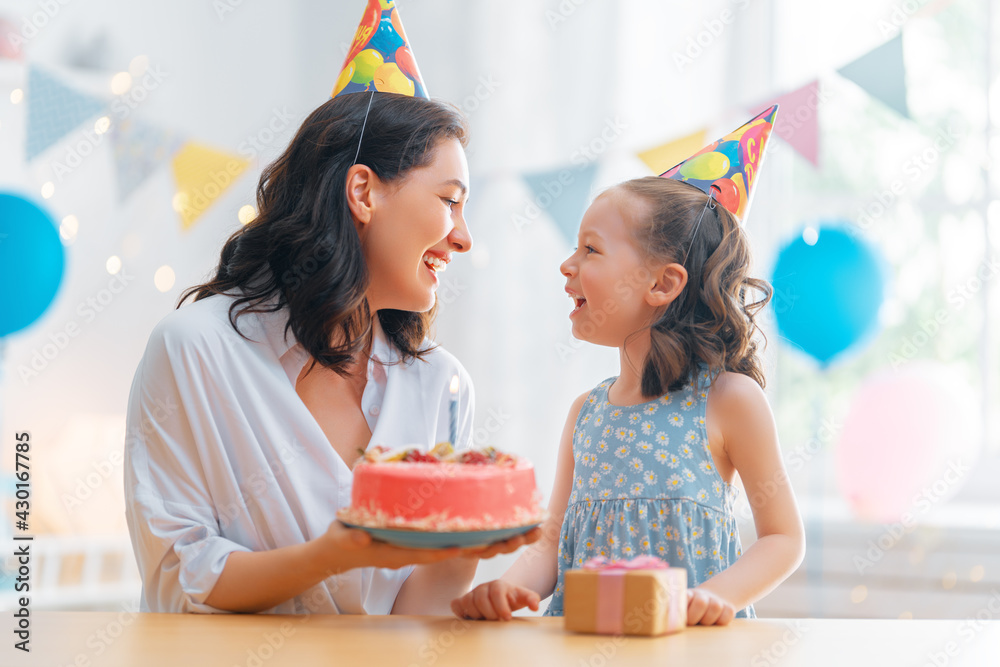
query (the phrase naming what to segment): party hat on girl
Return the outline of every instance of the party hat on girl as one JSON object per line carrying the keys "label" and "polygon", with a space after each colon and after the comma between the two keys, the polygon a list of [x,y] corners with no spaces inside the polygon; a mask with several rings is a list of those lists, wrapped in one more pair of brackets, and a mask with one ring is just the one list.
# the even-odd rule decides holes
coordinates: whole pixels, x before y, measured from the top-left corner
{"label": "party hat on girl", "polygon": [[387,92],[429,98],[408,41],[394,0],[368,0],[367,6],[333,90],[331,97],[358,92]]}
{"label": "party hat on girl", "polygon": [[659,176],[681,181],[692,185],[713,197],[741,221],[745,218],[763,161],[765,150],[779,105],[774,105],[734,131],[702,149],[697,153]]}

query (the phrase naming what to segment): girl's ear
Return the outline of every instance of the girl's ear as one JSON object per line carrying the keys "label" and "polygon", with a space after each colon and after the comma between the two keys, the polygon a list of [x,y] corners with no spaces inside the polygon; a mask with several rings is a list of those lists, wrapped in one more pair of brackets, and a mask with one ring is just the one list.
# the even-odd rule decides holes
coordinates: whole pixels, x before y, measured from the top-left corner
{"label": "girl's ear", "polygon": [[677,298],[687,284],[688,276],[686,269],[679,263],[671,263],[665,265],[653,273],[655,281],[645,296],[647,303],[656,308],[667,306]]}
{"label": "girl's ear", "polygon": [[360,230],[362,226],[368,224],[372,219],[376,198],[376,191],[380,185],[380,181],[371,168],[365,165],[354,165],[347,171],[346,186],[346,196],[348,205],[356,224]]}

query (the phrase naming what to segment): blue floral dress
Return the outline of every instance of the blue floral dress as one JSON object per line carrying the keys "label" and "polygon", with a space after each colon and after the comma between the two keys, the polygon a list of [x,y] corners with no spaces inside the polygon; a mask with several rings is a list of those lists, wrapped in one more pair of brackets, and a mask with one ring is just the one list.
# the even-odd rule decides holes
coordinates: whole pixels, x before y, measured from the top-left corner
{"label": "blue floral dress", "polygon": [[[573,438],[574,466],[573,488],[562,525],[557,584],[546,615],[562,616],[564,572],[596,556],[623,560],[642,555],[658,556],[674,567],[686,567],[689,587],[695,587],[731,565],[742,553],[734,507],[739,491],[719,476],[709,449],[706,425],[706,406],[711,377],[704,364],[692,382],[678,391],[639,405],[621,407],[610,404],[607,392],[617,377],[604,381],[588,395],[576,421]],[[738,611],[736,617],[757,617],[752,605]]]}

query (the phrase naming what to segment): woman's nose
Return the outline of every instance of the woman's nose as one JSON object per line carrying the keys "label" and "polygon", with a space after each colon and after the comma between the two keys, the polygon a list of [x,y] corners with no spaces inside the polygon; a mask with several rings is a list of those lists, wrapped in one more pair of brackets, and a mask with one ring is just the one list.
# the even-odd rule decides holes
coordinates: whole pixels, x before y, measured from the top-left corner
{"label": "woman's nose", "polygon": [[473,239],[466,223],[464,216],[459,216],[454,228],[449,235],[449,241],[456,252],[468,252],[472,247],[473,243]]}

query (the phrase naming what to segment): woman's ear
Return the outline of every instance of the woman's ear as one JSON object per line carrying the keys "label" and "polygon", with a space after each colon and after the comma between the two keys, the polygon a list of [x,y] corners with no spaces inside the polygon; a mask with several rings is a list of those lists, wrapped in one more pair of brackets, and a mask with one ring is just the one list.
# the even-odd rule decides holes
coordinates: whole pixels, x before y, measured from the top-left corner
{"label": "woman's ear", "polygon": [[371,168],[365,165],[354,165],[347,171],[346,186],[346,196],[348,205],[356,224],[360,226],[369,223],[373,215],[375,198],[375,191],[379,184],[379,180]]}
{"label": "woman's ear", "polygon": [[655,280],[645,297],[647,303],[656,308],[667,306],[677,298],[687,284],[688,276],[686,269],[679,263],[671,263],[665,265],[653,273]]}

